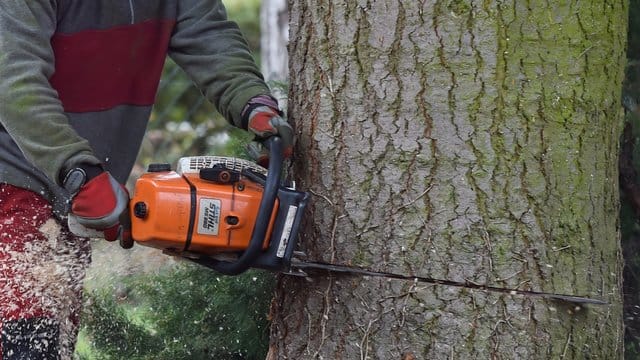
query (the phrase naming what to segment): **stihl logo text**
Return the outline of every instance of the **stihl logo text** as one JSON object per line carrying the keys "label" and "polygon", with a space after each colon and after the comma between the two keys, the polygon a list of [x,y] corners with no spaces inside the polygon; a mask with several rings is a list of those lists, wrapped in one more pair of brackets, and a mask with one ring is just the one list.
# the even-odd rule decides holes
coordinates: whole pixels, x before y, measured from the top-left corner
{"label": "stihl logo text", "polygon": [[205,235],[218,235],[219,229],[221,205],[221,201],[217,199],[212,199],[204,198],[200,200],[200,210],[198,218],[198,226],[197,233]]}

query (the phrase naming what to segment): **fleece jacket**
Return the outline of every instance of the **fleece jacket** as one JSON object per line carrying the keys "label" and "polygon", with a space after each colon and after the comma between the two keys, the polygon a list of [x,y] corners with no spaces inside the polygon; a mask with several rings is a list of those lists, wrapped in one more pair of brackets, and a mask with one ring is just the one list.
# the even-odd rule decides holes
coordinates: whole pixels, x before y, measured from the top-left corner
{"label": "fleece jacket", "polygon": [[228,20],[222,1],[215,0],[1,0],[0,5],[0,181],[36,192],[53,204],[57,215],[64,216],[68,212],[69,196],[61,186],[59,178],[69,170],[81,164],[103,165],[121,184],[125,182],[135,161],[155,98],[165,58],[168,54],[191,78],[201,91],[232,124],[241,127],[241,111],[251,97],[270,93],[236,24]]}

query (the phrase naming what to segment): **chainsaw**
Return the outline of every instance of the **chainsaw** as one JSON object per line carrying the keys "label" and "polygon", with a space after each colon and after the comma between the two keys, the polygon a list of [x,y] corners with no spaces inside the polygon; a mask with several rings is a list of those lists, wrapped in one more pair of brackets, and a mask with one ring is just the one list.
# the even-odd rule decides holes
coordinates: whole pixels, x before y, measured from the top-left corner
{"label": "chainsaw", "polygon": [[[296,251],[298,231],[310,196],[307,192],[297,191],[294,185],[281,180],[283,160],[282,142],[279,137],[272,137],[264,142],[270,153],[269,168],[264,168],[250,161],[230,157],[200,156],[181,158],[174,172],[169,164],[150,164],[147,172],[137,179],[129,207],[133,242],[161,250],[166,254],[187,259],[225,275],[237,275],[251,268],[256,268],[291,275],[308,277],[319,273],[388,278],[499,293],[541,298],[579,304],[606,305],[606,301],[580,296],[504,288],[473,283],[375,271],[358,267],[305,260],[304,252]],[[98,232],[90,234],[70,217],[69,227],[75,234],[92,237],[100,237]],[[134,244],[120,244],[127,249]]]}

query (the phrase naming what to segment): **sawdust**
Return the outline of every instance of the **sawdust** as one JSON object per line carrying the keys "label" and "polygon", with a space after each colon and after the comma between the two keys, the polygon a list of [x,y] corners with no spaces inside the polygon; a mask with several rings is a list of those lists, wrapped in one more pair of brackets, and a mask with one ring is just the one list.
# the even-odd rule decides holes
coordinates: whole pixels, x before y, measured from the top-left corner
{"label": "sawdust", "polygon": [[[43,316],[40,312],[45,311],[44,317],[52,318],[59,326],[59,354],[61,359],[71,359],[77,332],[81,303],[81,295],[85,271],[90,262],[90,248],[87,240],[78,238],[68,233],[53,219],[49,219],[38,228],[39,234],[20,234],[30,241],[25,241],[22,250],[9,243],[0,243],[0,252],[5,258],[0,264],[0,292],[5,300],[0,306],[4,307],[3,312],[15,312],[19,308],[23,316]],[[25,302],[17,299],[30,299]]]}
{"label": "sawdust", "polygon": [[92,262],[87,271],[85,286],[89,291],[97,287],[118,285],[120,279],[134,275],[151,274],[156,274],[161,273],[174,266],[180,261],[170,256],[164,255],[161,250],[143,246],[137,245],[130,249],[123,249],[115,243],[108,242],[102,239],[95,239],[91,241],[92,251]]}
{"label": "sawdust", "polygon": [[53,246],[54,248],[57,243],[57,240],[60,236],[62,229],[61,227],[54,219],[50,218],[38,229],[47,239]]}

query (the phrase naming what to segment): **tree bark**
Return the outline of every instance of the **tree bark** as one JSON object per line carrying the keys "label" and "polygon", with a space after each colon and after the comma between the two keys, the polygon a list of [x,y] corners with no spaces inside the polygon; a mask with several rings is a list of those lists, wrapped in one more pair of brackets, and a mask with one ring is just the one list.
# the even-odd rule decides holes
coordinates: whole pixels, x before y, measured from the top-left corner
{"label": "tree bark", "polygon": [[627,3],[615,1],[362,1],[300,0],[290,2],[290,117],[298,134],[294,170],[300,187],[314,194],[300,242],[310,259],[362,266],[377,270],[466,281],[503,287],[582,295],[608,300],[611,305],[579,307],[571,304],[401,281],[339,276],[302,280],[282,276],[274,302],[270,356],[279,359],[517,359],[585,358],[610,359],[622,357],[621,255],[619,246],[617,164],[622,115],[620,94],[625,56]]}

